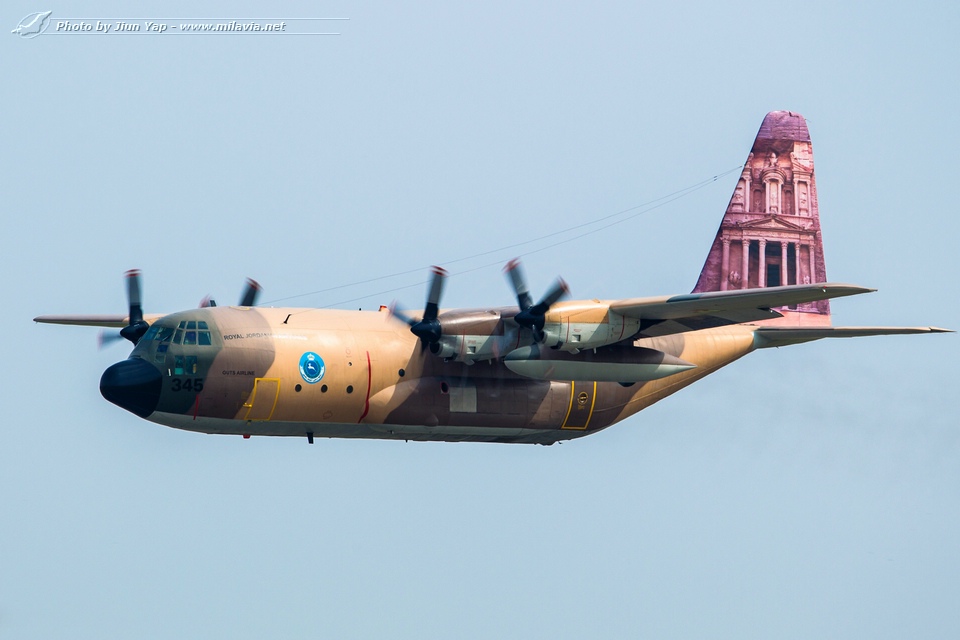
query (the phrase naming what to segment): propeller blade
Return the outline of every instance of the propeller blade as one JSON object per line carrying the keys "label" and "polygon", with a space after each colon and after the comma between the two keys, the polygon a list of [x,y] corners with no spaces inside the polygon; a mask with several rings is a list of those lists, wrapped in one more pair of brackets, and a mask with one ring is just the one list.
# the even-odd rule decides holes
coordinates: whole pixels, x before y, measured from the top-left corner
{"label": "propeller blade", "polygon": [[533,313],[544,314],[554,304],[569,293],[569,288],[567,284],[562,278],[558,278],[555,282],[553,286],[543,298],[529,310]]}
{"label": "propeller blade", "polygon": [[199,308],[217,307],[216,301],[212,297],[212,296],[208,294],[201,300],[199,304]]}
{"label": "propeller blade", "polygon": [[504,268],[504,272],[508,275],[510,279],[518,300],[518,304],[521,310],[525,310],[529,308],[533,305],[533,300],[530,294],[523,275],[519,258],[514,258]]}
{"label": "propeller blade", "polygon": [[259,294],[262,289],[261,285],[251,278],[247,278],[246,287],[240,301],[239,306],[244,307],[251,307],[256,305],[256,300]]}
{"label": "propeller blade", "polygon": [[141,294],[140,283],[140,272],[137,268],[126,271],[129,312],[129,323],[133,325],[142,320]]}
{"label": "propeller blade", "polygon": [[436,320],[439,308],[439,303],[447,274],[446,270],[437,266],[432,267],[433,276],[428,294],[427,302],[422,322],[428,322]]}
{"label": "propeller blade", "polygon": [[120,336],[128,340],[136,345],[142,337],[148,331],[149,326],[143,319],[141,303],[140,270],[136,269],[130,269],[125,274],[127,281],[127,293],[129,308],[129,324],[120,331]]}
{"label": "propeller blade", "polygon": [[106,332],[104,329],[98,332],[98,338],[97,342],[98,350],[102,350],[123,339],[123,336],[118,333],[112,332]]}
{"label": "propeller blade", "polygon": [[396,300],[389,305],[388,309],[388,313],[390,317],[399,319],[400,320],[412,327],[418,322],[398,309]]}

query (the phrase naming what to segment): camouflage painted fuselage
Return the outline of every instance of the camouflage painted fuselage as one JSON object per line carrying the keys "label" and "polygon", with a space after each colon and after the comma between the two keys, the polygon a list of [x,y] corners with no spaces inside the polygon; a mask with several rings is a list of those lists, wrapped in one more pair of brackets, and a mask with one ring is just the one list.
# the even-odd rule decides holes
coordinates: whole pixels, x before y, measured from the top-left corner
{"label": "camouflage painted fuselage", "polygon": [[[182,323],[205,322],[211,333],[210,345],[162,343],[157,332],[137,345],[130,357],[153,365],[161,372],[161,389],[155,410],[143,417],[164,425],[205,433],[286,436],[349,437],[419,440],[507,442],[548,444],[589,434],[618,422],[753,350],[753,327],[736,326],[630,341],[622,349],[654,348],[698,366],[662,379],[625,386],[615,382],[536,380],[513,374],[499,358],[467,365],[432,356],[409,331],[383,312],[219,307],[175,313],[156,322],[157,328],[176,328]],[[302,370],[301,364],[306,354],[316,355],[323,372]],[[508,318],[512,310],[498,309],[490,313]]]}

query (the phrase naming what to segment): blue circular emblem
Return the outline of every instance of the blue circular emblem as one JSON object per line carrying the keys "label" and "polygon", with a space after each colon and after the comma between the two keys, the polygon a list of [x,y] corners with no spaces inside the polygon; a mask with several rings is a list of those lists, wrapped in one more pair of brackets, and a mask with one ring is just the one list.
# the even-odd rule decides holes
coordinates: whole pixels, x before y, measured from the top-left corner
{"label": "blue circular emblem", "polygon": [[324,362],[320,356],[313,352],[306,352],[300,357],[299,368],[302,377],[308,384],[313,384],[319,381],[323,378],[325,371],[325,367]]}

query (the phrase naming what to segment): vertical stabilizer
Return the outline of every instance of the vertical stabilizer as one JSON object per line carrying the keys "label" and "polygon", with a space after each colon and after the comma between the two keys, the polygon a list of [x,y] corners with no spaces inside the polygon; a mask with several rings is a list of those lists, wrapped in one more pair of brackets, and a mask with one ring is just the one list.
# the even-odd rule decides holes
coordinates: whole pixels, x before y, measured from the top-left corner
{"label": "vertical stabilizer", "polygon": [[[705,292],[827,282],[819,218],[812,146],[806,122],[801,115],[787,111],[775,111],[767,114],[762,123],[693,292]],[[785,316],[770,322],[780,324],[821,326],[830,324],[829,302],[825,300],[776,309]]]}

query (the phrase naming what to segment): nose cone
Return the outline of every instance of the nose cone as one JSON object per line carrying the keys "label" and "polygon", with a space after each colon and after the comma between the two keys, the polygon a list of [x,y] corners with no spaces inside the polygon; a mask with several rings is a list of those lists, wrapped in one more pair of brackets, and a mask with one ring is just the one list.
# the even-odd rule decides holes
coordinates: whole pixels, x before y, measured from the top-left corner
{"label": "nose cone", "polygon": [[153,366],[140,358],[131,358],[110,366],[101,377],[100,390],[105,399],[141,417],[147,417],[156,409],[160,397],[162,381],[161,373]]}

